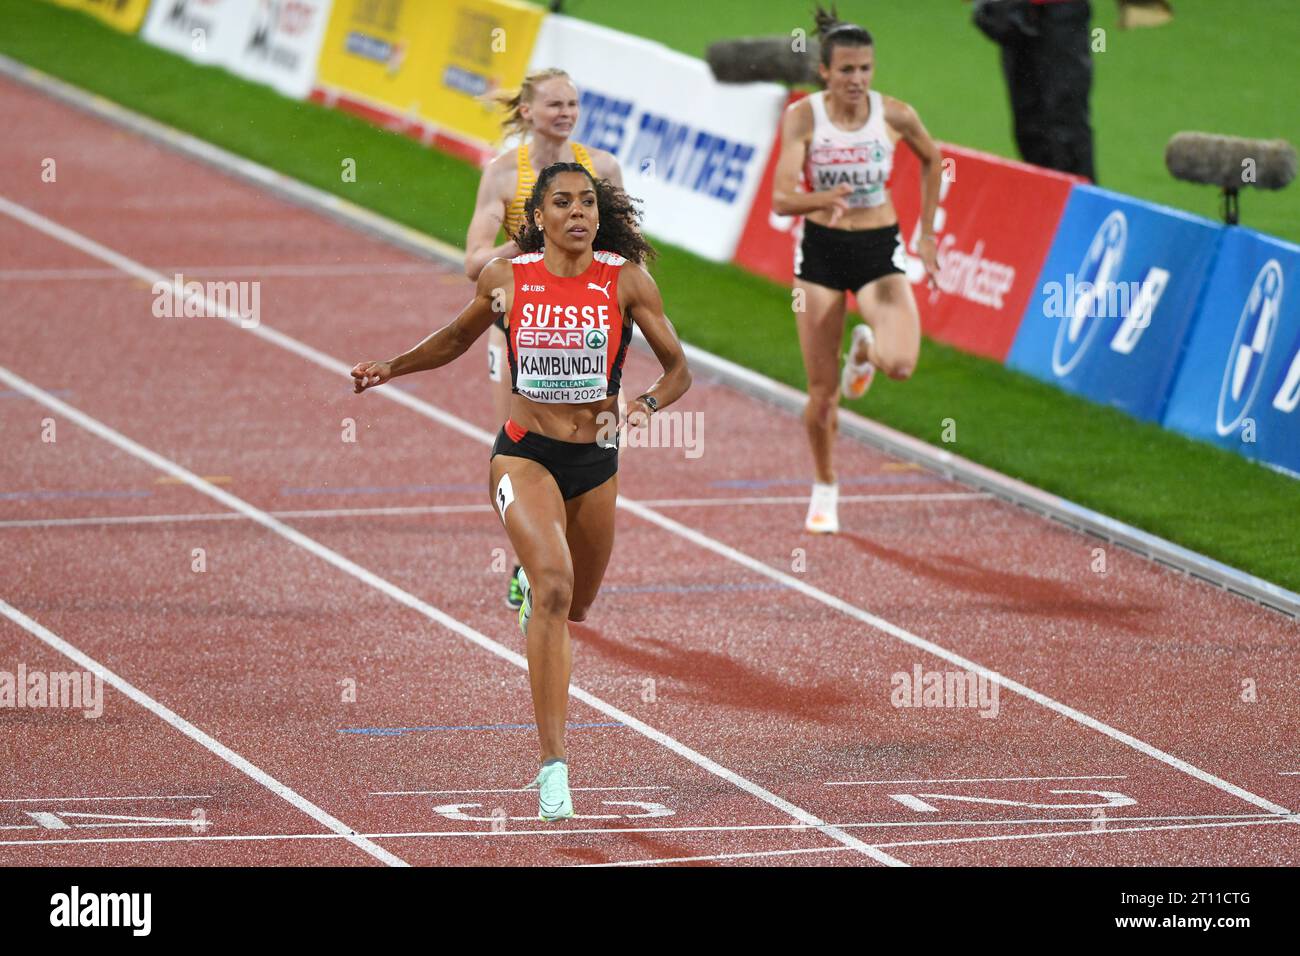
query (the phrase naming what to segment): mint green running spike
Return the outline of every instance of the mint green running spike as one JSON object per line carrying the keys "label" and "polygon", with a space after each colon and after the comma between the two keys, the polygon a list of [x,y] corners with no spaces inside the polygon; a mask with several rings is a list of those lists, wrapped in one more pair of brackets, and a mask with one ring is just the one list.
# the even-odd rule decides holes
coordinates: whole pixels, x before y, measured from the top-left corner
{"label": "mint green running spike", "polygon": [[518,577],[521,567],[516,565],[511,575],[508,587],[507,605],[512,609],[517,610],[522,607],[523,600],[522,589],[519,583]]}
{"label": "mint green running spike", "polygon": [[557,761],[541,768],[537,776],[525,789],[539,788],[539,819],[546,822],[572,818],[574,814],[568,782],[567,762]]}
{"label": "mint green running spike", "polygon": [[518,579],[522,595],[518,618],[520,628],[526,637],[528,623],[532,615],[531,590],[525,570],[521,567],[518,573]]}

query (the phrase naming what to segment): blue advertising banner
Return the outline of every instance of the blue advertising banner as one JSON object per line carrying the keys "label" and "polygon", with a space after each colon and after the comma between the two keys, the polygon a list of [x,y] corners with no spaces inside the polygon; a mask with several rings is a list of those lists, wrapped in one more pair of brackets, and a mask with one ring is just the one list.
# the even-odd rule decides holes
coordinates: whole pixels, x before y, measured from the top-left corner
{"label": "blue advertising banner", "polygon": [[1183,357],[1164,419],[1164,426],[1300,474],[1300,288],[1300,247],[1247,229],[1231,228],[1225,234]]}
{"label": "blue advertising banner", "polygon": [[1007,365],[1095,401],[1116,406],[1137,417],[1159,422],[1177,370],[1181,347],[1193,318],[1224,227],[1211,221],[1091,186],[1075,186],[1007,359]]}

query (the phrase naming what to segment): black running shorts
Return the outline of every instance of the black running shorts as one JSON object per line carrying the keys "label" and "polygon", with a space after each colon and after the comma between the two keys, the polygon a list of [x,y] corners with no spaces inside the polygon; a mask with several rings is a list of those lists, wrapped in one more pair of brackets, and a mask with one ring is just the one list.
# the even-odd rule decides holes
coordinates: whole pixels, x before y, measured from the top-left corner
{"label": "black running shorts", "polygon": [[[504,426],[493,445],[492,456],[503,455],[526,458],[540,463],[551,473],[565,501],[575,498],[597,487],[616,474],[618,466],[618,448],[615,443],[606,448],[599,443],[578,443],[559,440],[526,430],[518,440],[513,440]],[[510,426],[518,433],[519,427],[511,421]]]}
{"label": "black running shorts", "polygon": [[840,291],[857,291],[872,281],[886,275],[904,273],[905,252],[897,224],[867,230],[848,230],[824,227],[806,219],[802,225],[803,234],[795,253],[795,275],[800,279]]}

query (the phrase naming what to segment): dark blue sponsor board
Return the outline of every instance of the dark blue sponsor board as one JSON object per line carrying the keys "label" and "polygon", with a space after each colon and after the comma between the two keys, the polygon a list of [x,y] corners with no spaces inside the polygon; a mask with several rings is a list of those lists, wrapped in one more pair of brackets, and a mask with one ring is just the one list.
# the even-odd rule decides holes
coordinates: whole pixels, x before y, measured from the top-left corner
{"label": "dark blue sponsor board", "polygon": [[345,41],[345,52],[380,63],[388,63],[393,53],[393,46],[383,39],[369,35],[359,31],[349,31]]}
{"label": "dark blue sponsor board", "polygon": [[1091,186],[1076,186],[1072,191],[1055,238],[1007,359],[1007,365],[1096,401],[1116,406],[1138,417],[1159,422],[1174,381],[1181,348],[1193,320],[1223,229],[1217,223]]}
{"label": "dark blue sponsor board", "polygon": [[1165,426],[1300,474],[1300,314],[1300,247],[1253,231],[1234,227],[1226,230],[1196,318],[1163,421]]}
{"label": "dark blue sponsor board", "polygon": [[443,83],[446,88],[474,97],[482,96],[488,90],[490,85],[488,77],[478,73],[455,66],[448,66],[444,72]]}
{"label": "dark blue sponsor board", "polygon": [[634,111],[634,102],[611,97],[589,89],[582,93],[580,103],[580,123],[574,138],[585,145],[607,150],[619,158],[624,167],[729,204],[736,202],[748,170],[756,155],[755,147],[647,111],[641,113],[633,130],[629,128]]}
{"label": "dark blue sponsor board", "polygon": [[632,101],[618,99],[587,89],[580,94],[580,123],[574,135],[575,140],[587,146],[602,149],[622,158],[621,152],[627,123],[633,107]]}

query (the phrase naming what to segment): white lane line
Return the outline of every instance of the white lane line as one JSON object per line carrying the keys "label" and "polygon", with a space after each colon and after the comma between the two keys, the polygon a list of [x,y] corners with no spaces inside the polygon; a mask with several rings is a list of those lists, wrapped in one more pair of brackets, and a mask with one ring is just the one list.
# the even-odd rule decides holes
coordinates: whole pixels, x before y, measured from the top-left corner
{"label": "white lane line", "polygon": [[1295,818],[1288,819],[1273,816],[1265,818],[1220,822],[1207,822],[1150,826],[1112,828],[1108,827],[1091,827],[1082,830],[1023,834],[1001,834],[986,836],[959,837],[931,840],[900,841],[881,845],[890,847],[940,845],[1017,840],[1048,839],[1077,836],[1098,836],[1121,833],[1192,830],[1265,825],[1270,826],[1297,822]]}
{"label": "white lane line", "polygon": [[[526,672],[529,665],[524,657],[257,508],[129,438],[0,366],[0,380],[102,439],[227,506],[242,513],[274,533],[497,656]],[[825,835],[883,864],[903,866],[902,862],[829,825],[812,814],[774,794],[579,687],[573,685],[569,695],[615,719],[684,758],[799,821],[814,826]]]}
{"label": "white lane line", "polygon": [[[308,834],[237,834],[202,836],[99,837],[26,840],[0,840],[0,847],[12,847],[91,844],[131,844],[224,842],[250,842],[335,840],[341,837],[331,833],[312,833]],[[548,836],[644,833],[659,832],[679,832],[646,827],[595,829],[573,829],[559,827],[543,831],[493,831],[486,829],[479,831],[400,831],[363,834],[367,839],[380,840],[445,838],[473,838],[490,841],[510,836]],[[818,828],[809,826],[782,826],[775,829],[791,829],[816,833]],[[829,849],[849,851],[851,847],[837,845]],[[13,829],[38,829],[34,825]],[[712,828],[697,828],[705,833]]]}
{"label": "white lane line", "polygon": [[[246,516],[231,512],[147,515],[103,516],[1,520],[0,528],[70,527],[81,526],[149,524],[204,521],[247,521]],[[360,508],[283,510],[267,512],[276,518],[315,519],[347,517],[405,516],[422,514],[495,513],[493,506],[486,504],[400,506]],[[641,502],[644,506],[663,508],[708,506],[725,507],[786,504],[795,503],[807,505],[806,497],[759,498],[661,499]],[[864,502],[879,503],[990,499],[991,495],[980,493],[937,493],[933,494],[917,494],[846,496],[839,498],[840,503]]]}
{"label": "white lane line", "polygon": [[[737,498],[716,498],[642,500],[640,504],[645,507],[716,507],[790,504],[807,505],[809,499],[805,496],[768,496]],[[992,494],[981,492],[936,492],[932,493],[914,493],[843,495],[836,499],[841,503],[908,503],[942,501],[972,501],[994,499]]]}
{"label": "white lane line", "polygon": [[[343,838],[335,833],[313,833],[309,834],[265,834],[155,837],[95,837],[80,839],[0,840],[0,847],[50,846],[63,845],[146,844],[212,842],[217,843],[309,840],[333,840]],[[364,839],[379,839],[401,837],[408,834],[363,834]]]}
{"label": "white lane line", "polygon": [[844,848],[837,846],[831,847],[820,847],[733,853],[671,858],[659,858],[643,860],[580,864],[569,864],[578,868],[602,868],[648,866],[678,863],[723,861],[730,860],[766,858],[836,852]]}
{"label": "white lane line", "polygon": [[[524,788],[506,789],[450,790],[426,790],[406,791],[370,792],[370,796],[443,795],[450,795],[516,793],[531,793],[535,791]],[[668,790],[672,787],[660,785],[658,786],[626,786],[604,787],[570,787],[571,792],[590,791],[594,792]]]}
{"label": "white lane line", "polygon": [[1127,775],[1085,775],[1079,776],[1008,777],[994,778],[957,778],[851,781],[830,781],[824,784],[828,786],[891,785],[898,784],[966,783],[979,782],[1014,782],[1047,781],[1100,780],[1127,779]]}
{"label": "white lane line", "polygon": [[[64,527],[108,525],[157,524],[178,522],[225,521],[249,521],[246,515],[230,512],[218,513],[192,513],[153,515],[99,516],[80,518],[23,519],[0,521],[0,528]],[[267,513],[277,518],[296,519],[354,517],[406,516],[420,514],[448,514],[492,511],[492,506],[485,504],[434,506],[402,506],[367,508],[274,511]]]}
{"label": "white lane line", "polygon": [[[929,840],[904,841],[876,844],[881,848],[895,849],[905,847],[952,845],[982,842],[1000,842],[1039,839],[1059,839],[1078,836],[1104,836],[1128,833],[1134,833],[1285,824],[1291,821],[1274,817],[1270,818],[1219,823],[1180,824],[1164,826],[1107,828],[1060,832],[1013,834]],[[614,862],[591,864],[573,864],[580,867],[594,868],[648,866],[664,864],[752,858],[786,855],[842,852],[844,847],[830,847],[728,854]]]}
{"label": "white lane line", "polygon": [[147,796],[138,796],[48,797],[36,798],[10,798],[0,799],[0,803],[37,803],[42,804],[60,802],[140,801],[158,801],[183,800],[212,799],[212,795]]}
{"label": "white lane line", "polygon": [[65,818],[92,817],[97,820],[110,819],[124,820],[129,822],[116,822],[74,823],[73,826],[77,828],[100,829],[104,828],[167,827],[174,828],[179,827],[194,828],[195,822],[189,819],[182,820],[159,818],[125,817],[110,818],[104,815],[69,813],[65,811],[53,815],[54,820],[63,822]]}
{"label": "white lane line", "polygon": [[[1036,703],[1222,791],[1277,815],[1291,817],[1291,811],[1153,746],[1137,738],[919,636],[809,584],[621,495],[618,506],[683,538],[910,645],[992,681]],[[168,280],[125,256],[0,195],[0,211],[116,267],[151,282]],[[402,390],[380,389],[376,393],[482,444],[491,445],[495,436]],[[351,381],[350,366],[261,323],[245,331],[265,339]],[[228,316],[220,305],[207,299],[208,314],[217,315],[236,327],[241,327],[239,316]],[[48,401],[63,403],[49,395]],[[175,292],[184,299],[183,289]]]}
{"label": "white lane line", "polygon": [[[584,828],[566,826],[532,830],[522,829],[495,831],[486,828],[478,830],[400,831],[364,835],[370,838],[420,837],[425,838],[471,838],[513,836],[559,836],[640,833],[682,834],[687,833],[810,832],[818,830],[815,826],[801,823],[777,824],[688,824],[657,826],[596,827]],[[1063,825],[1088,824],[1094,827],[1099,817],[1070,817],[1049,818],[886,821],[832,823],[840,829],[871,829],[982,828],[1018,825]],[[1107,816],[1106,823],[1135,823],[1214,820],[1277,820],[1276,815],[1261,813],[1208,814],[1140,816]],[[224,840],[255,839],[296,839],[339,838],[336,834],[311,833],[258,835],[234,834],[219,835]],[[146,841],[158,838],[146,837]]]}
{"label": "white lane line", "polygon": [[[126,680],[0,598],[0,613],[102,680],[223,760],[315,820],[372,856],[390,866],[406,866],[405,862],[388,851],[357,834],[355,830],[329,814],[189,722]],[[0,375],[8,371],[0,368]]]}
{"label": "white lane line", "polygon": [[[180,273],[189,281],[202,277],[231,278],[247,276],[256,277],[311,277],[358,276],[400,274],[437,277],[439,273],[429,265],[414,263],[367,263],[327,264],[233,265],[229,266],[211,265],[168,266],[163,269],[170,277]],[[28,281],[32,282],[51,281],[55,282],[123,279],[119,269],[89,268],[0,269],[0,282]]]}
{"label": "white lane line", "polygon": [[1279,772],[1279,775],[1300,775],[1300,771],[1286,771],[1284,772]]}
{"label": "white lane line", "polygon": [[[509,837],[551,837],[638,834],[668,834],[709,833],[732,834],[751,832],[817,832],[817,828],[806,824],[762,824],[758,825],[715,825],[647,826],[588,828],[552,827],[542,830],[501,830],[393,831],[361,834],[368,839],[458,839],[491,840]],[[202,836],[156,836],[36,840],[0,841],[0,847],[51,844],[102,843],[227,842],[251,842],[341,839],[340,835],[332,833],[293,834],[226,834]],[[907,829],[929,827],[973,827],[1046,824],[1095,824],[1096,818],[1061,818],[1051,819],[838,823],[832,825],[844,829],[902,827]],[[1284,823],[1271,814],[1219,814],[1200,815],[1137,817],[1107,817],[1106,823],[1201,820],[1227,820],[1245,822]],[[8,829],[38,829],[25,825]]]}

